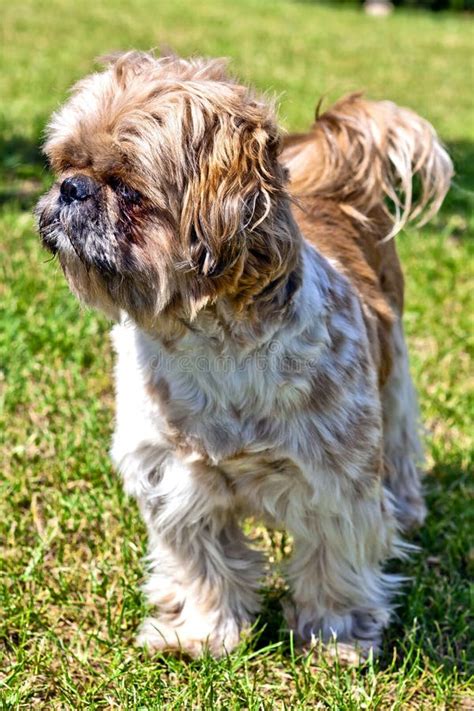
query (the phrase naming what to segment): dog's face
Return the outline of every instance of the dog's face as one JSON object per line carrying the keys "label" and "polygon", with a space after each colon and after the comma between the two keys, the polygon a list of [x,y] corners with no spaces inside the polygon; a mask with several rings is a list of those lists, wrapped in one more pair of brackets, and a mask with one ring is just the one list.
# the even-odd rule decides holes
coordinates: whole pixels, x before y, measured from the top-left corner
{"label": "dog's face", "polygon": [[58,257],[72,289],[84,302],[99,307],[114,318],[122,308],[142,325],[150,323],[168,308],[179,308],[189,317],[220,294],[250,297],[279,275],[292,238],[271,237],[285,221],[279,213],[286,208],[285,175],[277,159],[279,137],[271,108],[226,76],[222,62],[185,61],[177,58],[157,59],[148,54],[130,53],[114,58],[107,69],[80,82],[68,103],[52,118],[45,150],[58,179],[48,194],[41,199],[37,209],[39,229],[44,245]]}

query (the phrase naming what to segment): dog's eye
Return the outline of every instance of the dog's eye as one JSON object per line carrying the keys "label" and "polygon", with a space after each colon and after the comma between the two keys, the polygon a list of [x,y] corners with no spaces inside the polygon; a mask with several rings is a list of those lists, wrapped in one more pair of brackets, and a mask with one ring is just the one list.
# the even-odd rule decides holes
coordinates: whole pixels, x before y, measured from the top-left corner
{"label": "dog's eye", "polygon": [[124,183],[123,181],[116,177],[113,176],[109,178],[108,183],[115,192],[118,198],[128,203],[133,204],[138,204],[141,199],[140,193]]}

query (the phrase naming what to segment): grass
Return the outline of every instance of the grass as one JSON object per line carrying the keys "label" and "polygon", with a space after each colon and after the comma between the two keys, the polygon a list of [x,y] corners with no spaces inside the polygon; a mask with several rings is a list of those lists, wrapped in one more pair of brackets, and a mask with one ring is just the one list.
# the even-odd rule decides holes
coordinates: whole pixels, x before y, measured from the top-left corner
{"label": "grass", "polygon": [[[226,5],[219,0],[157,2],[153,0],[102,1],[26,0],[2,5],[2,54],[0,58],[0,246],[2,457],[0,512],[1,578],[0,661],[0,698],[5,708],[242,709],[473,709],[469,674],[473,658],[469,622],[469,576],[474,566],[472,542],[473,382],[469,359],[472,354],[472,258],[474,166],[474,121],[472,99],[472,23],[468,16],[397,12],[386,20],[376,20],[334,3],[241,1]],[[411,577],[386,637],[382,658],[358,670],[331,667],[322,659],[299,655],[283,632],[279,604],[281,580],[269,580],[255,636],[227,659],[188,662],[171,658],[148,659],[133,647],[134,632],[145,611],[140,591],[145,534],[134,503],[126,499],[106,454],[113,420],[112,361],[106,320],[94,313],[83,311],[70,294],[56,263],[50,265],[35,236],[31,207],[51,180],[38,149],[47,116],[64,99],[68,85],[92,68],[94,56],[119,48],[170,45],[180,52],[232,56],[234,70],[247,80],[280,96],[282,124],[300,130],[310,122],[319,95],[331,100],[348,91],[363,88],[373,98],[388,97],[414,108],[432,121],[451,150],[457,165],[457,182],[439,217],[421,233],[413,230],[398,239],[408,278],[406,325],[427,435],[430,474],[426,482],[430,513],[426,526],[413,538],[422,550],[397,568]],[[255,527],[254,538],[278,561],[286,544],[280,535]]]}

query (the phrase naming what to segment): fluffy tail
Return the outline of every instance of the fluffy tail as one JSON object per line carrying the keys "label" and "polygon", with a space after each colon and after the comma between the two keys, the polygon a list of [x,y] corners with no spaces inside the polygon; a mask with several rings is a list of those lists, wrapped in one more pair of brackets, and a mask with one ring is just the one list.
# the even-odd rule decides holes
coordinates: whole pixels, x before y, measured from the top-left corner
{"label": "fluffy tail", "polygon": [[375,102],[364,100],[358,93],[342,99],[328,111],[319,116],[309,133],[286,136],[284,140],[282,158],[290,173],[291,193],[297,197],[319,196],[337,201],[343,210],[358,220],[368,221],[374,208],[382,208],[390,219],[392,227],[386,238],[394,237],[409,221],[419,218],[419,225],[425,224],[438,210],[449,188],[453,172],[452,162],[431,125],[413,112],[387,101]]}

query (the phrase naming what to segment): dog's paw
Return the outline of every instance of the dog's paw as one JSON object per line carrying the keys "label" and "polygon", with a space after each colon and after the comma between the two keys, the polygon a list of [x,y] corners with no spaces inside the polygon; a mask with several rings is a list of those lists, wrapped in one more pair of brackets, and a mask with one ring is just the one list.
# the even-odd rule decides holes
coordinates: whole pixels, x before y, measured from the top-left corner
{"label": "dog's paw", "polygon": [[289,600],[284,606],[284,610],[289,629],[293,631],[297,645],[301,648],[304,653],[310,653],[331,662],[337,662],[344,665],[357,666],[366,662],[369,658],[378,656],[380,650],[382,629],[387,625],[389,618],[389,612],[386,608],[370,611],[350,611],[343,615],[337,615],[330,613],[320,616],[316,611],[304,606],[299,607]]}
{"label": "dog's paw", "polygon": [[239,643],[240,635],[240,628],[234,620],[225,621],[212,629],[205,624],[191,624],[185,623],[176,627],[170,625],[157,618],[149,617],[144,620],[137,635],[136,644],[142,647],[149,653],[154,653],[158,652],[180,654],[196,658],[200,657],[207,652],[216,657],[224,656],[232,651]]}
{"label": "dog's paw", "polygon": [[380,640],[358,640],[351,642],[339,642],[335,639],[324,643],[319,640],[315,640],[310,644],[303,645],[303,651],[307,652],[311,652],[318,658],[322,658],[332,664],[338,663],[344,666],[359,666],[367,662],[370,658],[374,658],[378,656],[380,652]]}

